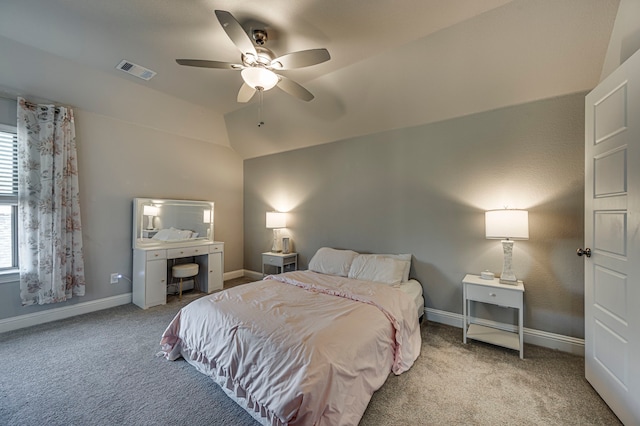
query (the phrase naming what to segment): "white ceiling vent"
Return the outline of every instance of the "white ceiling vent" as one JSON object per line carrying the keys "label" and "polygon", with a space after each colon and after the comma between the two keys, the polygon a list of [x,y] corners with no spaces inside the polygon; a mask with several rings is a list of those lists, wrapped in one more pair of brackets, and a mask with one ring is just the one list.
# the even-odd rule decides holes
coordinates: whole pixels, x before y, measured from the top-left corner
{"label": "white ceiling vent", "polygon": [[156,72],[126,60],[122,60],[116,67],[118,69],[124,71],[128,73],[144,80],[149,80],[156,75]]}

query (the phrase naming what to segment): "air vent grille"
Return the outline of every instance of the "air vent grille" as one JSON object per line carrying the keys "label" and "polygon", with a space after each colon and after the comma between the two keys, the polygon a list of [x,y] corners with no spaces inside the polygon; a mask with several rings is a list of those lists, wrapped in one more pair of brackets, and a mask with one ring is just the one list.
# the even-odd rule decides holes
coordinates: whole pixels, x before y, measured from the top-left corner
{"label": "air vent grille", "polygon": [[116,67],[118,69],[128,73],[144,80],[149,80],[156,75],[156,72],[126,60],[122,60]]}

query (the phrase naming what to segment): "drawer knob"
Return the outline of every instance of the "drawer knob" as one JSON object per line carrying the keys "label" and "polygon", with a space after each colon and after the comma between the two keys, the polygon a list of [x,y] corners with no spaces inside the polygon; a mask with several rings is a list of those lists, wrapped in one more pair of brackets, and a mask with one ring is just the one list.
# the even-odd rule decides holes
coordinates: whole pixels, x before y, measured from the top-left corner
{"label": "drawer knob", "polygon": [[496,295],[496,293],[490,293],[488,294],[492,297],[495,297]]}
{"label": "drawer knob", "polygon": [[160,255],[156,254],[153,256],[157,257]]}

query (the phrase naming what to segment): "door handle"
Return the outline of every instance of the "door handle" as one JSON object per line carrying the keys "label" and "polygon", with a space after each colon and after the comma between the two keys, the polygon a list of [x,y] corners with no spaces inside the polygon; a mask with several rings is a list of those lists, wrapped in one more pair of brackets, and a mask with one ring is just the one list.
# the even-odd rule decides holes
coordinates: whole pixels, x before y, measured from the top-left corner
{"label": "door handle", "polygon": [[579,256],[585,255],[587,257],[591,257],[591,250],[590,248],[586,248],[583,250],[582,248],[578,248],[576,253]]}

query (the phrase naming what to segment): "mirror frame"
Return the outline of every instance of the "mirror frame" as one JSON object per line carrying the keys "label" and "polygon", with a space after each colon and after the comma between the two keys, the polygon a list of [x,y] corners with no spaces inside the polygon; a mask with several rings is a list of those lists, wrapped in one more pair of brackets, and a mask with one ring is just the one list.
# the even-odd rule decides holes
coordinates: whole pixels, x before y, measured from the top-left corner
{"label": "mirror frame", "polygon": [[[188,200],[163,199],[155,198],[134,198],[133,203],[132,238],[132,242],[133,248],[146,248],[152,246],[157,246],[183,244],[214,243],[214,202],[210,201]],[[207,235],[189,239],[165,241],[148,238],[144,238],[143,233],[146,230],[145,225],[144,206],[152,206],[159,207],[161,212],[163,206],[181,208],[202,208],[202,223]],[[207,229],[204,217],[207,211],[211,211],[209,226]],[[170,228],[171,224],[165,224]],[[158,217],[162,217],[161,213]]]}

